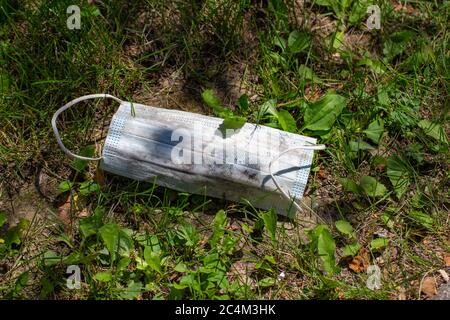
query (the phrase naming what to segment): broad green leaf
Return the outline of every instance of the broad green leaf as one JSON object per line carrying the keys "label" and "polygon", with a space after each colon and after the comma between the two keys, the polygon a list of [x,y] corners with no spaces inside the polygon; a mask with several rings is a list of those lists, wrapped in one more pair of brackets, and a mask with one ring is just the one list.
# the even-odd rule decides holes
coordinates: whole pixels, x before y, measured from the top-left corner
{"label": "broad green leaf", "polygon": [[345,191],[349,192],[353,192],[355,194],[359,194],[359,188],[357,184],[353,181],[347,178],[341,178],[339,179]]}
{"label": "broad green leaf", "polygon": [[248,120],[244,117],[232,115],[228,115],[224,117],[224,121],[223,124],[226,129],[237,129],[241,128],[246,122]]}
{"label": "broad green leaf", "polygon": [[372,240],[370,244],[370,246],[371,250],[376,251],[385,247],[389,244],[389,240],[385,238],[377,238],[373,240]]}
{"label": "broad green leaf", "polygon": [[306,32],[292,31],[289,36],[288,39],[288,46],[291,52],[294,53],[299,53],[303,51],[309,47],[310,43],[310,37]]}
{"label": "broad green leaf", "polygon": [[390,229],[392,229],[394,226],[394,221],[392,217],[388,214],[384,212],[385,213],[382,213],[380,217],[384,224]]}
{"label": "broad green leaf", "polygon": [[361,150],[372,150],[375,148],[363,140],[359,140],[357,141],[350,141],[349,144],[350,150],[355,153]]}
{"label": "broad green leaf", "polygon": [[351,236],[353,235],[353,228],[349,222],[344,220],[339,220],[335,222],[336,229],[337,228],[342,234],[346,235]]}
{"label": "broad green leaf", "polygon": [[282,51],[285,51],[286,49],[287,44],[286,40],[278,35],[277,34],[274,38],[273,42],[272,42],[275,46],[279,47]]}
{"label": "broad green leaf", "polygon": [[385,186],[374,178],[369,176],[363,176],[360,181],[360,185],[361,187],[368,196],[375,197],[380,197],[384,196],[387,192],[387,190]]}
{"label": "broad green leaf", "polygon": [[185,273],[185,272],[189,271],[189,270],[186,265],[182,262],[178,263],[175,267],[174,270],[181,273]]}
{"label": "broad green leaf", "polygon": [[365,23],[364,17],[365,17],[367,13],[367,9],[369,6],[369,1],[367,0],[360,0],[356,1],[349,1],[347,2],[351,2],[352,6],[348,17],[348,20],[351,25],[357,25],[361,23]]}
{"label": "broad green leaf", "polygon": [[263,288],[273,286],[275,283],[275,279],[273,278],[267,277],[258,281],[258,286]]}
{"label": "broad green leaf", "polygon": [[272,61],[274,65],[279,65],[282,67],[287,67],[287,62],[285,58],[283,56],[276,52],[269,52],[268,55]]}
{"label": "broad green leaf", "polygon": [[109,272],[99,272],[95,274],[94,279],[95,279],[101,282],[108,282],[112,280],[112,274]]}
{"label": "broad green leaf", "polygon": [[278,120],[283,130],[289,132],[295,132],[297,129],[296,121],[288,111],[283,109],[278,112]]}
{"label": "broad green leaf", "polygon": [[100,186],[96,182],[90,181],[85,181],[81,183],[80,184],[80,194],[84,195],[82,196],[87,196],[93,193],[99,192],[100,190]]}
{"label": "broad green leaf", "polygon": [[220,100],[211,89],[209,89],[204,91],[203,90],[202,97],[203,101],[210,107],[217,112],[218,112],[222,111],[223,107]]}
{"label": "broad green leaf", "polygon": [[21,242],[21,239],[23,235],[24,231],[26,231],[29,226],[30,222],[27,219],[21,218],[18,224],[7,231],[4,237],[5,244],[8,248],[9,247],[14,244],[18,246]]}
{"label": "broad green leaf", "polygon": [[[80,173],[84,171],[88,163],[88,161],[80,160],[75,158],[72,162],[71,166],[78,172],[80,172]],[[84,147],[79,151],[79,155],[86,157],[94,157],[95,147],[94,145],[89,145],[85,147]]]}
{"label": "broad green leaf", "polygon": [[417,211],[412,211],[408,213],[409,217],[410,217],[417,223],[428,229],[432,229],[432,228],[434,224],[434,220],[430,215],[423,212]]}
{"label": "broad green leaf", "polygon": [[335,257],[335,242],[327,226],[323,224],[319,224],[313,229],[307,231],[307,236],[312,240],[311,245],[316,249],[319,256],[324,266],[325,270],[329,273],[333,273],[338,271],[339,269],[336,264]]}
{"label": "broad green leaf", "polygon": [[308,129],[313,131],[324,130],[322,131],[330,130],[332,126],[346,105],[346,99],[339,95],[332,93],[327,93],[324,97],[308,106],[305,112],[304,119],[305,125],[304,129]]}
{"label": "broad green leaf", "polygon": [[264,115],[269,114],[276,117],[278,113],[276,107],[277,101],[274,99],[270,99],[260,106],[259,109],[258,113],[259,117],[263,117]]}
{"label": "broad green leaf", "polygon": [[97,6],[93,5],[92,5],[83,6],[83,7],[81,11],[81,16],[84,17],[88,17],[93,16],[91,17],[96,17],[101,15],[100,9]]}
{"label": "broad green leaf", "polygon": [[374,60],[366,57],[359,60],[358,65],[363,65],[368,67],[374,72],[378,74],[383,74],[387,71],[386,70],[382,62],[378,60]]}
{"label": "broad green leaf", "polygon": [[299,66],[298,71],[298,72],[301,77],[302,78],[306,80],[312,81],[319,84],[323,82],[314,72],[312,69],[303,64]]}
{"label": "broad green leaf", "polygon": [[62,260],[61,256],[60,256],[55,252],[51,250],[49,250],[45,252],[43,256],[43,262],[45,266],[53,266],[58,264],[63,261]]}
{"label": "broad green leaf", "polygon": [[435,139],[441,143],[444,144],[448,144],[448,139],[446,134],[444,130],[441,125],[432,122],[428,120],[420,120],[418,124],[420,128],[422,128],[427,135]]}
{"label": "broad green leaf", "polygon": [[119,240],[120,227],[117,224],[113,223],[108,223],[103,226],[99,229],[99,233],[103,242],[108,250],[110,254],[112,262],[113,260],[114,262],[116,255],[116,251],[118,250]]}
{"label": "broad green leaf", "polygon": [[263,219],[265,228],[268,232],[270,239],[274,242],[276,241],[276,237],[277,219],[277,215],[274,209],[270,209],[270,210],[261,214],[261,218]]}
{"label": "broad green leaf", "polygon": [[183,222],[181,226],[177,231],[177,236],[184,240],[185,240],[185,245],[189,246],[190,247],[196,246],[198,242],[200,239],[200,237],[196,228],[193,224],[187,222]]}
{"label": "broad green leaf", "polygon": [[361,249],[361,245],[359,243],[355,243],[353,244],[346,245],[343,249],[342,254],[343,257],[351,256],[354,256],[358,254],[359,250]]}
{"label": "broad green leaf", "polygon": [[394,156],[389,157],[387,161],[387,174],[393,186],[395,191],[398,198],[401,198],[404,193],[407,189],[410,184],[411,180],[411,172],[408,165],[397,155],[392,155]]}
{"label": "broad green leaf", "polygon": [[72,189],[73,185],[73,183],[69,181],[62,181],[59,185],[59,191],[62,193],[66,192]]}
{"label": "broad green leaf", "polygon": [[131,236],[133,232],[131,229],[121,229],[119,232],[119,254],[122,256],[129,256],[130,252],[134,249],[134,244],[133,240]]}
{"label": "broad green leaf", "polygon": [[128,257],[122,257],[117,264],[117,271],[122,271],[126,269],[129,265],[131,263],[131,259]]}
{"label": "broad green leaf", "polygon": [[223,238],[224,234],[224,229],[226,225],[227,221],[227,217],[225,211],[223,210],[219,210],[216,215],[213,221],[213,233],[210,238],[209,241],[210,245],[213,247]]}
{"label": "broad green leaf", "polygon": [[374,143],[378,144],[382,135],[384,131],[384,121],[381,119],[377,119],[370,123],[368,127],[364,132],[368,138],[374,142]]}
{"label": "broad green leaf", "polygon": [[337,49],[336,50],[341,48],[343,44],[345,33],[344,31],[339,31],[332,33],[330,36],[331,46],[332,44],[333,49]]}
{"label": "broad green leaf", "polygon": [[319,234],[317,241],[317,245],[318,253],[323,262],[324,267],[326,271],[330,274],[336,273],[337,269],[335,258],[335,242],[328,228],[323,228]]}
{"label": "broad green leaf", "polygon": [[155,271],[161,274],[162,274],[160,253],[154,252],[150,246],[146,246],[144,250],[144,258],[148,265]]}
{"label": "broad green leaf", "polygon": [[249,108],[248,96],[245,94],[244,94],[240,96],[237,102],[237,104],[239,108],[242,112],[246,112]]}
{"label": "broad green leaf", "polygon": [[141,293],[142,289],[142,283],[138,281],[139,282],[135,282],[134,280],[131,280],[128,284],[127,288],[120,294],[120,297],[124,299],[130,300],[138,298]]}

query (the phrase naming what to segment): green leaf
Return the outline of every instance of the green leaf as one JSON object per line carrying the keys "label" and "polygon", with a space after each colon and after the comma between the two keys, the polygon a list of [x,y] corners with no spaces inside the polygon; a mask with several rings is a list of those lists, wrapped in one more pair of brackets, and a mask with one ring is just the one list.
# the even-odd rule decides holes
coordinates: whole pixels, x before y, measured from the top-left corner
{"label": "green leaf", "polygon": [[343,235],[353,236],[353,228],[349,222],[344,220],[339,220],[335,222],[336,229],[337,228]]}
{"label": "green leaf", "polygon": [[310,46],[310,37],[306,32],[292,31],[289,36],[288,39],[288,46],[291,52],[294,53],[299,53],[303,51]]}
{"label": "green leaf", "polygon": [[425,134],[435,139],[441,143],[444,144],[448,144],[448,139],[446,134],[444,130],[441,125],[432,122],[428,120],[420,120],[418,124],[420,128],[424,130]]}
{"label": "green leaf", "polygon": [[237,102],[237,104],[242,113],[248,111],[249,107],[248,96],[245,94],[244,94],[240,96]]}
{"label": "green leaf", "polygon": [[119,240],[120,227],[117,224],[113,223],[108,223],[110,224],[106,224],[99,229],[99,233],[104,243],[110,254],[112,262],[113,260],[114,262],[116,255],[116,251],[118,250]]}
{"label": "green leaf", "polygon": [[59,185],[59,191],[62,193],[66,192],[72,189],[73,185],[73,183],[69,181],[62,181]]}
{"label": "green leaf", "polygon": [[353,181],[347,178],[341,178],[339,179],[345,191],[349,192],[353,192],[355,194],[359,194],[359,188],[357,184]]}
{"label": "green leaf", "polygon": [[357,1],[352,1],[352,7],[349,14],[348,19],[349,23],[352,25],[357,25],[365,22],[363,18],[365,17],[367,13],[367,9],[369,5],[369,1],[365,0],[361,0]]}
{"label": "green leaf", "polygon": [[226,129],[238,129],[242,127],[247,121],[248,120],[244,117],[232,115],[228,115],[224,117],[224,121],[223,124],[224,125]]}
{"label": "green leaf", "polygon": [[174,270],[181,273],[185,273],[185,272],[189,271],[189,270],[186,265],[182,262],[178,263],[175,267]]}
{"label": "green leaf", "polygon": [[126,269],[131,262],[131,259],[128,257],[122,257],[117,264],[117,271],[122,271]]}
{"label": "green leaf", "polygon": [[273,116],[277,117],[278,113],[276,107],[276,103],[277,103],[275,99],[270,99],[260,106],[258,112],[258,116],[259,118],[265,116],[263,115],[269,114]]}
{"label": "green leaf", "polygon": [[99,272],[95,274],[94,279],[95,279],[101,282],[108,282],[112,280],[112,274],[109,272]]}
{"label": "green leaf", "polygon": [[383,212],[380,217],[384,224],[390,229],[392,229],[394,226],[394,221],[392,217],[387,213]]}
{"label": "green leaf", "polygon": [[375,148],[363,140],[359,140],[357,141],[350,141],[349,144],[350,150],[354,153],[355,153],[361,150],[372,150]]}
{"label": "green leaf", "polygon": [[277,219],[277,215],[274,209],[270,209],[270,210],[261,214],[261,218],[263,219],[265,228],[268,232],[269,236],[272,241],[272,242],[276,242],[276,237]]}
{"label": "green leaf", "polygon": [[127,288],[123,291],[120,295],[121,298],[129,300],[136,299],[141,293],[142,287],[142,283],[138,281],[139,282],[135,282],[134,280],[131,280],[128,284]]}
{"label": "green leaf", "polygon": [[28,227],[30,223],[28,220],[21,218],[18,224],[7,231],[4,238],[6,247],[9,247],[14,244],[16,245],[20,245],[22,236],[24,232]]}
{"label": "green leaf", "polygon": [[87,196],[93,193],[99,192],[100,190],[100,186],[96,182],[90,181],[85,181],[81,183],[80,184],[80,194],[84,196]]}
{"label": "green leaf", "polygon": [[311,246],[316,249],[326,271],[330,274],[337,272],[339,269],[336,264],[335,257],[335,242],[327,226],[323,224],[319,224],[313,229],[307,231],[307,235],[311,240]]}
{"label": "green leaf", "polygon": [[407,189],[410,184],[411,180],[411,172],[408,165],[397,155],[393,155],[387,159],[387,174],[393,186],[395,191],[398,198],[401,198]]}
{"label": "green leaf", "polygon": [[225,108],[223,108],[220,100],[211,89],[210,89],[203,91],[202,96],[203,101],[216,112],[220,112]]}
{"label": "green leaf", "polygon": [[374,60],[366,57],[359,60],[358,65],[363,65],[368,67],[374,72],[378,74],[383,74],[387,71],[386,70],[382,62],[378,60]]}
{"label": "green leaf", "polygon": [[335,258],[335,242],[328,228],[323,228],[319,234],[317,241],[317,245],[318,253],[323,262],[325,270],[330,274],[332,274],[337,271],[336,263]]}
{"label": "green leaf", "polygon": [[144,250],[144,258],[147,263],[150,267],[150,268],[159,273],[162,274],[160,253],[158,252],[153,251],[151,247],[150,246],[146,246]]}
{"label": "green leaf", "polygon": [[266,287],[270,287],[274,285],[275,283],[275,279],[273,278],[267,277],[258,281],[258,286],[261,287],[265,288]]}
{"label": "green leaf", "polygon": [[374,142],[374,143],[378,144],[382,135],[384,131],[384,121],[381,119],[377,119],[370,123],[368,127],[364,132],[368,138]]}
{"label": "green leaf", "polygon": [[301,77],[302,78],[306,80],[312,81],[319,84],[323,82],[314,72],[312,69],[303,64],[299,66],[298,71],[298,72]]}
{"label": "green leaf", "polygon": [[359,243],[356,243],[347,245],[343,248],[342,255],[344,257],[353,256],[357,255],[360,249],[361,249],[361,245]]}
{"label": "green leaf", "polygon": [[330,130],[332,126],[346,105],[346,99],[339,95],[331,93],[327,93],[323,98],[313,103],[308,106],[305,112],[304,119],[305,125],[304,129],[307,129],[315,131],[321,130],[323,131]]}
{"label": "green leaf", "polygon": [[387,190],[385,186],[374,178],[369,176],[363,176],[360,181],[360,185],[364,191],[368,196],[375,197],[380,197],[384,196],[387,192]]}
{"label": "green leaf", "polygon": [[225,211],[223,210],[219,210],[216,215],[213,221],[213,233],[210,238],[209,242],[212,247],[216,246],[219,241],[223,238],[224,234],[224,229],[226,225],[227,221],[227,217]]}
{"label": "green leaf", "polygon": [[278,120],[283,130],[289,132],[295,132],[297,128],[296,121],[288,111],[283,109],[278,112]]}
{"label": "green leaf", "polygon": [[417,223],[428,229],[432,229],[433,226],[435,222],[434,221],[433,217],[430,216],[430,215],[423,212],[417,211],[412,211],[408,213],[408,216],[411,218]]}
{"label": "green leaf", "polygon": [[329,40],[331,43],[332,48],[337,50],[341,48],[343,44],[345,33],[344,31],[338,31],[331,34]]}
{"label": "green leaf", "polygon": [[[81,160],[77,159],[74,159],[71,165],[76,171],[80,173],[84,171],[88,163],[88,161]],[[79,150],[79,155],[86,157],[93,157],[94,155],[95,150],[95,146],[93,145],[89,145]]]}
{"label": "green leaf", "polygon": [[385,247],[389,244],[389,240],[385,238],[376,238],[371,241],[370,246],[371,250],[376,251]]}
{"label": "green leaf", "polygon": [[187,222],[183,222],[181,226],[177,232],[178,237],[182,238],[181,239],[185,240],[185,245],[192,247],[196,246],[200,238],[198,231],[194,225]]}
{"label": "green leaf", "polygon": [[62,258],[55,252],[51,250],[49,250],[45,252],[43,256],[43,262],[45,266],[52,266],[56,265],[61,262],[62,262]]}

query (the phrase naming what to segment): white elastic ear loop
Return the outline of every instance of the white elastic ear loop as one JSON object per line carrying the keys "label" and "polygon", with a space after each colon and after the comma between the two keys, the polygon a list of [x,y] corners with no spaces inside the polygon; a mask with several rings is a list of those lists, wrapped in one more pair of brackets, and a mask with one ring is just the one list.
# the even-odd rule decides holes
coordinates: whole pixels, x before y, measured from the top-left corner
{"label": "white elastic ear loop", "polygon": [[86,95],[73,100],[57,110],[53,116],[51,121],[53,130],[58,144],[63,151],[69,156],[76,159],[90,161],[97,161],[102,159],[102,157],[94,158],[86,157],[74,154],[66,148],[62,141],[56,124],[58,116],[63,112],[74,105],[82,101],[93,99],[102,98],[104,99],[107,98],[113,99],[121,104],[123,101],[118,98],[108,94],[92,94],[90,95]]}
{"label": "white elastic ear loop", "polygon": [[307,145],[303,146],[300,146],[292,148],[289,149],[282,152],[275,158],[270,161],[269,166],[269,173],[274,183],[285,199],[292,201],[292,202],[298,211],[304,211],[301,207],[295,200],[290,197],[286,191],[282,189],[276,178],[273,174],[272,169],[272,164],[277,161],[285,154],[296,150],[322,150],[326,149],[326,145],[312,145],[308,146]]}

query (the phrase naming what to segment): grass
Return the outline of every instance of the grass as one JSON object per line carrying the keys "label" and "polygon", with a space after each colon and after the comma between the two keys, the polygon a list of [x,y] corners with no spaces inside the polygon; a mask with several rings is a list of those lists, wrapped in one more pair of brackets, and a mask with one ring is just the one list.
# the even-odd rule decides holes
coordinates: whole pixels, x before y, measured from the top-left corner
{"label": "grass", "polygon": [[[445,269],[444,256],[448,255],[448,177],[448,20],[450,7],[448,1],[373,1],[381,7],[381,30],[366,30],[366,1],[228,1],[94,1],[0,1],[0,226],[0,297],[20,299],[261,299],[417,299],[424,275],[440,277],[436,270]],[[224,105],[248,120],[317,138],[329,148],[315,156],[305,196],[313,208],[326,222],[326,226],[284,219],[272,211],[264,212],[251,206],[167,190],[151,182],[141,183],[98,171],[95,164],[74,163],[57,148],[49,122],[54,111],[68,101],[86,93],[108,92],[125,100],[213,115],[213,110],[202,101],[202,93],[211,88]],[[60,125],[66,145],[74,151],[84,147],[86,154],[98,152],[115,107],[99,101],[66,113]],[[76,2],[82,9],[82,29],[68,30],[66,8]],[[68,265],[79,265],[82,276],[81,289],[71,290],[66,286]],[[366,287],[368,264],[380,267],[382,285],[376,291]],[[313,117],[322,112],[327,119],[325,128],[319,128]],[[249,109],[237,108],[237,101],[244,93],[248,97]],[[276,115],[264,114],[262,106],[269,104],[277,110]],[[331,111],[341,110],[330,119]]]}

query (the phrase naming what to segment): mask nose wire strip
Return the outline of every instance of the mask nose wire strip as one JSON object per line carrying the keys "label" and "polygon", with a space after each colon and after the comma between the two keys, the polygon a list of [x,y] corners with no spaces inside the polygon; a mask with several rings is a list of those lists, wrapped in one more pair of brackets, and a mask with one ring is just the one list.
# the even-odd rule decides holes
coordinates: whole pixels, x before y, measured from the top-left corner
{"label": "mask nose wire strip", "polygon": [[[298,211],[302,212],[303,210],[299,204],[293,199],[292,199],[286,191],[282,189],[272,171],[272,164],[277,161],[284,155],[287,153],[298,150],[322,150],[326,149],[326,145],[312,145],[308,146],[306,145],[304,146],[300,146],[292,148],[289,149],[282,152],[275,158],[270,161],[268,169],[269,169],[269,173],[276,186],[281,193],[284,198],[290,201],[291,201]],[[321,217],[317,216],[317,213],[316,216],[322,221]],[[315,212],[310,208],[309,208],[311,212]]]}
{"label": "mask nose wire strip", "polygon": [[82,101],[93,99],[102,98],[104,99],[109,98],[114,100],[121,104],[123,101],[118,98],[108,94],[92,94],[90,95],[86,95],[73,100],[68,103],[56,111],[52,118],[52,126],[57,142],[60,147],[66,154],[72,158],[81,160],[90,161],[97,161],[102,159],[102,157],[94,158],[77,155],[73,153],[68,149],[66,148],[61,139],[57,126],[57,120],[59,115],[66,110],[76,104]]}

